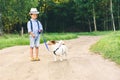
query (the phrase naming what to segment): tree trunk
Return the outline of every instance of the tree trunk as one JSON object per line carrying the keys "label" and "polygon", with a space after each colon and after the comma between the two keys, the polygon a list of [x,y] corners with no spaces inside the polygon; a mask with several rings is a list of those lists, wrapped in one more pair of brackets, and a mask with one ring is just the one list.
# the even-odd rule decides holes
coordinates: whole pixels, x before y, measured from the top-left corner
{"label": "tree trunk", "polygon": [[22,26],[21,29],[21,36],[23,36],[24,30]]}
{"label": "tree trunk", "polygon": [[3,33],[3,29],[2,20],[1,16],[2,18],[2,14],[0,12],[0,35],[4,34]]}
{"label": "tree trunk", "polygon": [[120,19],[119,15],[120,17],[120,11],[119,13],[120,9],[119,8],[120,8],[119,4],[119,0],[118,0],[118,26],[120,30]]}
{"label": "tree trunk", "polygon": [[106,29],[106,25],[105,18],[103,22],[104,26],[104,32]]}
{"label": "tree trunk", "polygon": [[90,33],[92,31],[91,27],[91,23],[89,19],[88,18],[89,28]]}
{"label": "tree trunk", "polygon": [[45,3],[44,9],[45,7],[44,11],[45,17],[45,30],[44,30],[46,33],[47,25],[47,7]]}
{"label": "tree trunk", "polygon": [[113,13],[112,4],[112,0],[110,0],[110,6],[111,16],[113,28],[114,31],[116,31],[115,26]]}
{"label": "tree trunk", "polygon": [[109,18],[107,10],[106,12],[106,27],[105,25],[107,32],[108,30],[109,22]]}
{"label": "tree trunk", "polygon": [[96,18],[94,5],[93,3],[93,14],[94,26],[95,31],[97,31],[96,20]]}

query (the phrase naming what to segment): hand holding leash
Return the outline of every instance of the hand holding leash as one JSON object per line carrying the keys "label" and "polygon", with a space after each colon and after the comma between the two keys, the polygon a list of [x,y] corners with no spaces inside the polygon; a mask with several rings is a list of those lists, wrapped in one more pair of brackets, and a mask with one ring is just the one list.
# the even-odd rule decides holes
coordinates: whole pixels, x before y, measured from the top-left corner
{"label": "hand holding leash", "polygon": [[35,38],[35,36],[32,32],[32,37]]}

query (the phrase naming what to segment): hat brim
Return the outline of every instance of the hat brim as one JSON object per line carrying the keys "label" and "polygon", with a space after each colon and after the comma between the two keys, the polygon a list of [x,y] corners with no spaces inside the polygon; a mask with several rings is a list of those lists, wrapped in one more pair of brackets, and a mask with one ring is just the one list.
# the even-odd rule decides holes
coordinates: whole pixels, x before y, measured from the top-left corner
{"label": "hat brim", "polygon": [[39,14],[39,12],[29,12],[29,14]]}

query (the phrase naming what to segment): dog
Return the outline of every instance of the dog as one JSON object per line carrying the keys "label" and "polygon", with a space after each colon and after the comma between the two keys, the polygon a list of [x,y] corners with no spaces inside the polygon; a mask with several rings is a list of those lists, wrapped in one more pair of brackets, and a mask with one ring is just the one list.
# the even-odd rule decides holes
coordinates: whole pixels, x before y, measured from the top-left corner
{"label": "dog", "polygon": [[[64,41],[60,40],[61,41],[57,41],[51,40],[53,41],[47,41],[47,44],[52,47],[51,48],[50,50],[52,51],[54,57],[54,61],[57,61],[57,57],[59,57],[61,62],[62,60],[63,62],[63,59],[67,59],[67,53],[68,49],[65,44]],[[63,57],[64,57],[65,58],[63,58]]]}

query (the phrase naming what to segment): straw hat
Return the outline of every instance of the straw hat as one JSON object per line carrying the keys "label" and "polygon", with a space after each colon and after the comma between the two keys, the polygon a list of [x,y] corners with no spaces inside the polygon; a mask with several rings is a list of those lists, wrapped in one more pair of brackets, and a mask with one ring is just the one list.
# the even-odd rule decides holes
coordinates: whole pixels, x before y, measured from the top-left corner
{"label": "straw hat", "polygon": [[38,8],[31,8],[30,12],[28,13],[31,14],[39,14],[38,10],[36,9]]}

